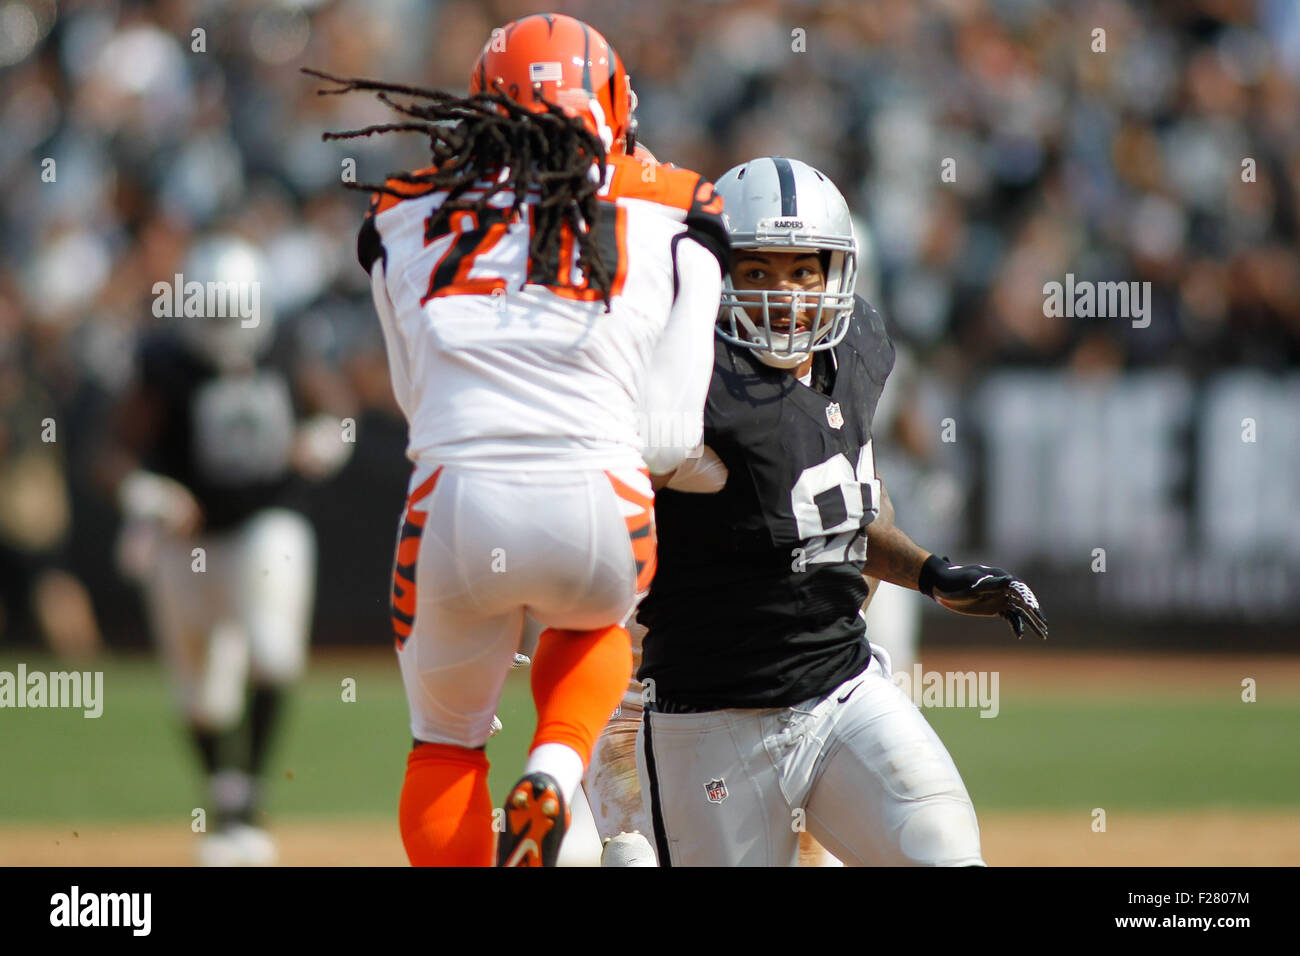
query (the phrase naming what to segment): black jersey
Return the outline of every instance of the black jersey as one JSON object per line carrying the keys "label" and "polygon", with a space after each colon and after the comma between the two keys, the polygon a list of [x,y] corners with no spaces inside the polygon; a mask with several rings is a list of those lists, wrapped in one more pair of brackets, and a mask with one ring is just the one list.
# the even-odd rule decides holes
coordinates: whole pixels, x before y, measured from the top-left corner
{"label": "black jersey", "polygon": [[296,506],[300,486],[291,465],[297,418],[283,338],[246,373],[227,373],[186,346],[176,333],[166,332],[146,337],[140,345],[138,360],[140,381],[153,401],[160,403],[162,425],[156,443],[144,453],[144,467],[180,482],[194,495],[204,514],[204,529],[218,531],[228,529],[258,511],[272,506]]}
{"label": "black jersey", "polygon": [[802,384],[791,371],[767,367],[750,351],[717,340],[714,372],[706,402],[704,440],[729,470],[725,487],[714,495],[663,490],[657,495],[658,571],[637,618],[648,628],[639,678],[653,681],[657,699],[700,708],[788,706],[826,693],[865,667],[870,655],[859,610],[865,598],[866,528],[879,509],[879,490],[870,442],[872,417],[895,353],[878,312],[859,297],[848,333],[832,353],[817,353],[813,378],[832,379],[826,393]]}

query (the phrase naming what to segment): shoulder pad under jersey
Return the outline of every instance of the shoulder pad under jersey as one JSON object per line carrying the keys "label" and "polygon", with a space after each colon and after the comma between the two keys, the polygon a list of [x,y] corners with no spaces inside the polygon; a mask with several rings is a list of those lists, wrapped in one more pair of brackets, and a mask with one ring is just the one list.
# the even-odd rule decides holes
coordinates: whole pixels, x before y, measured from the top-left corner
{"label": "shoulder pad under jersey", "polygon": [[730,244],[727,231],[721,217],[723,202],[711,182],[692,170],[669,165],[643,162],[631,156],[617,155],[609,157],[608,166],[609,181],[601,196],[608,201],[623,199],[644,201],[660,206],[665,214],[686,224],[688,235],[715,255],[724,274],[730,267]]}

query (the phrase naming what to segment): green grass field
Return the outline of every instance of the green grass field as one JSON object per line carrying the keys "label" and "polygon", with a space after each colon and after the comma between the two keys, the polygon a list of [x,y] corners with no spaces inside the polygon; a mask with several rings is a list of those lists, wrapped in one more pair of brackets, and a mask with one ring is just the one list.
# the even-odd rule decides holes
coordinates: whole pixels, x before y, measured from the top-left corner
{"label": "green grass field", "polygon": [[[1141,699],[1049,695],[1015,696],[1003,693],[999,717],[982,720],[975,709],[927,709],[926,714],[949,747],[980,810],[1026,809],[1073,810],[1097,806],[1143,810],[1214,807],[1271,808],[1300,805],[1300,762],[1294,757],[1300,702],[1242,703],[1174,696]],[[149,657],[127,657],[95,664],[105,672],[103,717],[90,720],[70,710],[0,709],[0,821],[186,820],[203,799],[189,742],[178,726],[160,667]],[[395,660],[381,653],[372,657],[320,655],[292,699],[271,763],[267,810],[277,816],[392,816],[395,812],[409,741],[406,706]],[[507,729],[489,744],[493,794],[499,798],[519,773],[533,723],[526,670],[512,673],[500,713]],[[14,671],[20,658],[31,671],[58,668],[49,658],[0,656],[0,670]],[[342,681],[356,679],[356,702],[342,701]]]}

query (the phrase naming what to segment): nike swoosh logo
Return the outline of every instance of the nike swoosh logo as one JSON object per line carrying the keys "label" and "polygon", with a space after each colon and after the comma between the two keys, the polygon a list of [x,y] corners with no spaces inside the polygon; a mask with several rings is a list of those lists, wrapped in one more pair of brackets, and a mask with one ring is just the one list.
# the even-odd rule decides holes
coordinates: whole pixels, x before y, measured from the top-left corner
{"label": "nike swoosh logo", "polygon": [[845,695],[843,697],[837,698],[837,702],[841,704],[846,702],[856,691],[862,685],[861,682],[853,688]]}
{"label": "nike swoosh logo", "polygon": [[506,867],[513,867],[517,866],[527,853],[531,852],[540,857],[540,849],[537,843],[531,838],[525,838],[518,846],[515,851],[507,861]]}

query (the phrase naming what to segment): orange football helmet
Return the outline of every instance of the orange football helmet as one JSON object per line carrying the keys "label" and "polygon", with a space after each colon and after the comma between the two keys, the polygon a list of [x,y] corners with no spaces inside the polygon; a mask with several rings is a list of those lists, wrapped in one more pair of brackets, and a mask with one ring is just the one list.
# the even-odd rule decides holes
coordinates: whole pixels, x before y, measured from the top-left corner
{"label": "orange football helmet", "polygon": [[469,86],[470,94],[495,91],[497,85],[506,96],[533,112],[543,112],[547,102],[581,118],[592,132],[601,138],[607,151],[632,153],[635,143],[635,96],[619,55],[600,33],[582,21],[563,14],[533,14],[495,29],[473,65]]}

